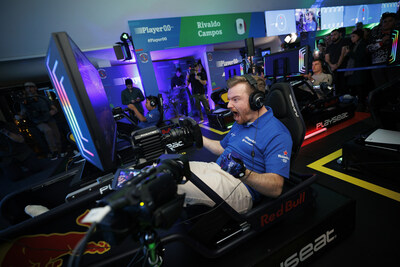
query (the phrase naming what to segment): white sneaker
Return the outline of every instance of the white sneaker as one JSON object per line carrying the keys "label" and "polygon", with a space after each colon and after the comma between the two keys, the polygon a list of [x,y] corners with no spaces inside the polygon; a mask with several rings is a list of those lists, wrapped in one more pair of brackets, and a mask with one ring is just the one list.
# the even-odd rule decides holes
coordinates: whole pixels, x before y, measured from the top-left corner
{"label": "white sneaker", "polygon": [[27,205],[25,208],[25,213],[31,216],[31,217],[35,217],[40,215],[50,210],[48,208],[41,205]]}

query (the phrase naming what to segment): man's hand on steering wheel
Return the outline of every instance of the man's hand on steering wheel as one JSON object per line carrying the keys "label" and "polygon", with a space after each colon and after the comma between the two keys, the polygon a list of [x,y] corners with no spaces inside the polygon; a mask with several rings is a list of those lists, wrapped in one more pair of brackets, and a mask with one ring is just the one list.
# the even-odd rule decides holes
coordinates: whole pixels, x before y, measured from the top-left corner
{"label": "man's hand on steering wheel", "polygon": [[239,179],[244,177],[246,168],[242,160],[240,155],[234,152],[232,152],[222,159],[221,164],[221,168],[225,171],[229,173],[236,178],[240,178]]}

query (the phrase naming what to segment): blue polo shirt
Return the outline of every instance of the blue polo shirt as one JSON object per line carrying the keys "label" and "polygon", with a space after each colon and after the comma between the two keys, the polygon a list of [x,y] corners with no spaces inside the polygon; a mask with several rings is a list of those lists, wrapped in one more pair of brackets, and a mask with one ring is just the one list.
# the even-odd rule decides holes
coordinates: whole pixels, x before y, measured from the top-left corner
{"label": "blue polo shirt", "polygon": [[154,109],[149,111],[145,116],[145,117],[147,121],[143,122],[139,122],[138,125],[139,128],[147,128],[152,126],[156,126],[156,125],[160,118],[160,113],[158,109],[156,108]]}
{"label": "blue polo shirt", "polygon": [[[229,133],[220,142],[221,146],[225,149],[222,155],[215,161],[220,165],[221,159],[233,151],[240,155],[247,169],[251,170],[258,173],[274,173],[289,179],[290,163],[290,159],[292,147],[292,139],[289,131],[278,119],[273,116],[273,112],[271,108],[266,106],[268,111],[251,124],[247,125],[240,125],[235,122]],[[261,194],[248,185],[246,185],[256,203],[261,198]],[[254,158],[251,156],[254,150]]]}

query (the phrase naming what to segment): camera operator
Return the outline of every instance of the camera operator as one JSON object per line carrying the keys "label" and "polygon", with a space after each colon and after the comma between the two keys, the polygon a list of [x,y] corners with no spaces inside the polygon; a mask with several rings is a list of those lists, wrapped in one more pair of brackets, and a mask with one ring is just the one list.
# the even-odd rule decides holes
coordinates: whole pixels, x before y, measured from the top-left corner
{"label": "camera operator", "polygon": [[32,82],[27,82],[24,84],[25,90],[25,97],[21,105],[21,111],[20,116],[15,117],[19,120],[19,117],[27,117],[44,135],[50,150],[51,154],[51,159],[54,160],[58,159],[58,155],[62,157],[65,155],[62,151],[62,146],[59,129],[54,118],[53,117],[58,111],[55,105],[52,104],[49,99],[44,96],[38,94],[36,85]]}
{"label": "camera operator", "polygon": [[187,83],[192,85],[191,86],[192,90],[192,95],[195,100],[195,105],[199,112],[200,119],[199,123],[203,123],[204,119],[201,106],[200,103],[201,102],[205,110],[206,114],[209,114],[210,112],[209,104],[207,99],[205,95],[206,91],[205,87],[207,83],[207,76],[200,63],[196,63],[194,66],[194,72],[191,71],[189,76],[187,78]]}
{"label": "camera operator", "polygon": [[174,97],[173,103],[175,107],[175,110],[179,106],[179,110],[177,111],[180,113],[175,115],[180,115],[184,114],[187,118],[188,114],[188,98],[187,93],[186,80],[185,76],[182,75],[182,71],[181,68],[177,68],[176,71],[175,75],[171,78],[171,86],[172,94]]}
{"label": "camera operator", "polygon": [[[253,204],[261,200],[262,195],[270,197],[278,197],[282,191],[284,179],[289,178],[290,160],[292,145],[291,135],[286,127],[277,119],[273,116],[273,112],[271,108],[263,105],[261,101],[254,108],[254,99],[257,94],[263,98],[265,91],[265,82],[261,77],[251,76],[255,81],[257,88],[252,87],[244,76],[234,76],[228,80],[228,107],[233,113],[235,122],[230,131],[221,141],[213,140],[203,137],[203,145],[214,154],[219,156],[216,162],[190,162],[190,169],[195,174],[237,211],[241,213],[245,213],[252,208]],[[211,200],[190,181],[182,185],[178,185],[178,193],[186,193],[185,200],[186,204],[204,204],[212,207],[215,203]]]}
{"label": "camera operator", "polygon": [[139,128],[146,128],[152,126],[156,126],[159,120],[161,115],[158,109],[158,101],[157,97],[153,96],[147,96],[145,106],[148,111],[146,115],[144,116],[137,108],[134,104],[129,104],[128,107],[131,111],[132,110],[137,119],[140,121],[137,126]]}

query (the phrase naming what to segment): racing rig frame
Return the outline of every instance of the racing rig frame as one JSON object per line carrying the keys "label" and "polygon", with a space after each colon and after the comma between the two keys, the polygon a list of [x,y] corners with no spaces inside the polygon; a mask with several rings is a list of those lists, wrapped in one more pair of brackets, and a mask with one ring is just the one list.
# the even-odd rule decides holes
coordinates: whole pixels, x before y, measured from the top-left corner
{"label": "racing rig frame", "polygon": [[[182,242],[207,258],[215,258],[223,255],[244,242],[250,239],[284,219],[288,215],[313,205],[315,198],[314,190],[309,186],[316,181],[317,175],[302,175],[291,172],[290,177],[285,183],[282,195],[276,199],[266,198],[255,206],[248,212],[244,214],[240,214],[236,211],[198,177],[192,173],[188,179],[216,203],[212,209],[205,211],[199,219],[194,216],[194,222],[182,232],[180,228],[178,231],[171,230],[153,239],[158,240],[157,246],[161,247],[172,242]],[[292,162],[297,155],[305,135],[305,125],[298,107],[290,83],[276,83],[272,88],[264,103],[274,109],[274,115],[284,123],[291,133],[293,141]],[[193,209],[198,213],[197,208],[206,208],[194,205],[186,209],[189,218]],[[140,248],[129,253],[136,253]]]}

